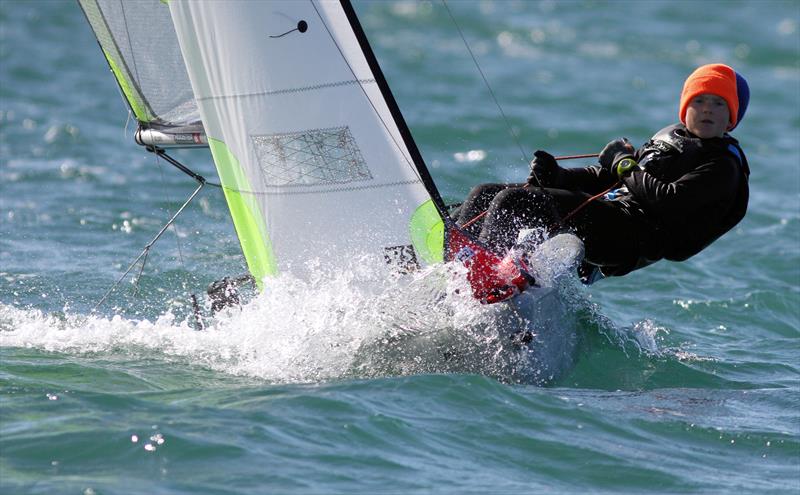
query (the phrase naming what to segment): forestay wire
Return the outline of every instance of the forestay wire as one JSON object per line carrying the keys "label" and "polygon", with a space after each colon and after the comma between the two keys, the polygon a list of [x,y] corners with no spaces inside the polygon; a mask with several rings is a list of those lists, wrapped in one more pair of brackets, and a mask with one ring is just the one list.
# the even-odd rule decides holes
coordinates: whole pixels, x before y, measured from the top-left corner
{"label": "forestay wire", "polygon": [[[139,278],[143,271],[147,258],[151,248],[171,225],[206,184],[205,182],[201,182],[190,196],[155,236],[145,247],[138,257],[131,263],[127,269],[108,290],[91,311],[95,312],[122,281],[133,269],[141,259],[143,259],[141,268],[139,272]],[[137,281],[138,284],[138,276]]]}
{"label": "forestay wire", "polygon": [[221,184],[208,181],[202,176],[196,173],[167,154],[163,149],[155,147],[148,146],[147,150],[155,154],[194,179],[199,185],[156,235],[145,247],[139,255],[129,266],[125,272],[121,275],[96,304],[92,310],[93,313],[104,303],[111,294],[141,260],[141,266],[133,285],[138,286],[138,282],[143,272],[151,248],[161,237],[190,203],[196,197],[203,187],[207,185],[219,188],[224,188]]}

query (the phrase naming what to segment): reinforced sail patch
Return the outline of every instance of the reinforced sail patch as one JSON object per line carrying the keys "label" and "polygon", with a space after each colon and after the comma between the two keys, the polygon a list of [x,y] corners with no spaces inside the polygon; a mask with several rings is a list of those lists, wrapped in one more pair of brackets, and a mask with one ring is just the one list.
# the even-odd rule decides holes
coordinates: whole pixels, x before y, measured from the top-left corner
{"label": "reinforced sail patch", "polygon": [[373,179],[348,126],[340,127],[308,130],[297,132],[266,135],[255,135],[251,137],[266,186],[275,186],[339,184]]}

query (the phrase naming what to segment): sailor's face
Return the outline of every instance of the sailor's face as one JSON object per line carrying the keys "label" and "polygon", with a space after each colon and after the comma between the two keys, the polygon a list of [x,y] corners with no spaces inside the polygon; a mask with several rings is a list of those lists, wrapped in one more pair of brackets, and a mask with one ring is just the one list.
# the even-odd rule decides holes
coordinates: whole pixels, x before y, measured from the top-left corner
{"label": "sailor's face", "polygon": [[686,116],[686,126],[690,132],[701,138],[705,139],[715,137],[722,137],[730,125],[730,115],[728,105],[725,99],[719,96],[712,94],[702,94],[693,98],[687,107]]}

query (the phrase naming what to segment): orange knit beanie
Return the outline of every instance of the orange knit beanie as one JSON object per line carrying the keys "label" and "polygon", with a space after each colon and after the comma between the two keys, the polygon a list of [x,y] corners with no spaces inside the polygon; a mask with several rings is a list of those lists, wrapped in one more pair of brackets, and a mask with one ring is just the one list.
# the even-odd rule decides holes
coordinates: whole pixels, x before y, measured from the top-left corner
{"label": "orange knit beanie", "polygon": [[730,115],[729,130],[736,126],[739,107],[739,100],[737,92],[737,80],[735,71],[729,66],[722,64],[709,64],[697,68],[686,80],[681,94],[679,112],[680,121],[685,124],[687,108],[694,97],[708,93],[720,96],[727,102]]}

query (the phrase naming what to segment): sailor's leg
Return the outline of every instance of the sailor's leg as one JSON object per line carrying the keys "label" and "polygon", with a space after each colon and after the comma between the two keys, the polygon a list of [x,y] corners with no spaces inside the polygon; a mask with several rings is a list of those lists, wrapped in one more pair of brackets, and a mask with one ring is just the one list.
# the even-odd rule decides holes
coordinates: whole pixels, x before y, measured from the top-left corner
{"label": "sailor's leg", "polygon": [[[602,200],[596,200],[588,204],[570,219],[569,225],[585,244],[585,260],[592,265],[600,266],[604,275],[623,275],[640,266],[643,246],[649,237],[650,228],[639,218],[633,216],[619,203]],[[559,207],[569,203],[558,190],[553,192]]]}
{"label": "sailor's leg", "polygon": [[559,216],[551,196],[537,189],[521,188],[501,190],[492,201],[480,232],[480,239],[485,242],[503,252],[515,244],[519,230],[527,228],[541,228],[552,234],[558,230]]}
{"label": "sailor's leg", "polygon": [[[521,187],[523,184],[506,184],[489,183],[479,185],[473,188],[454,216],[458,225],[463,225],[469,222],[486,211],[497,194],[507,189]],[[483,219],[479,219],[465,229],[472,234],[477,236],[480,232],[483,223]]]}

